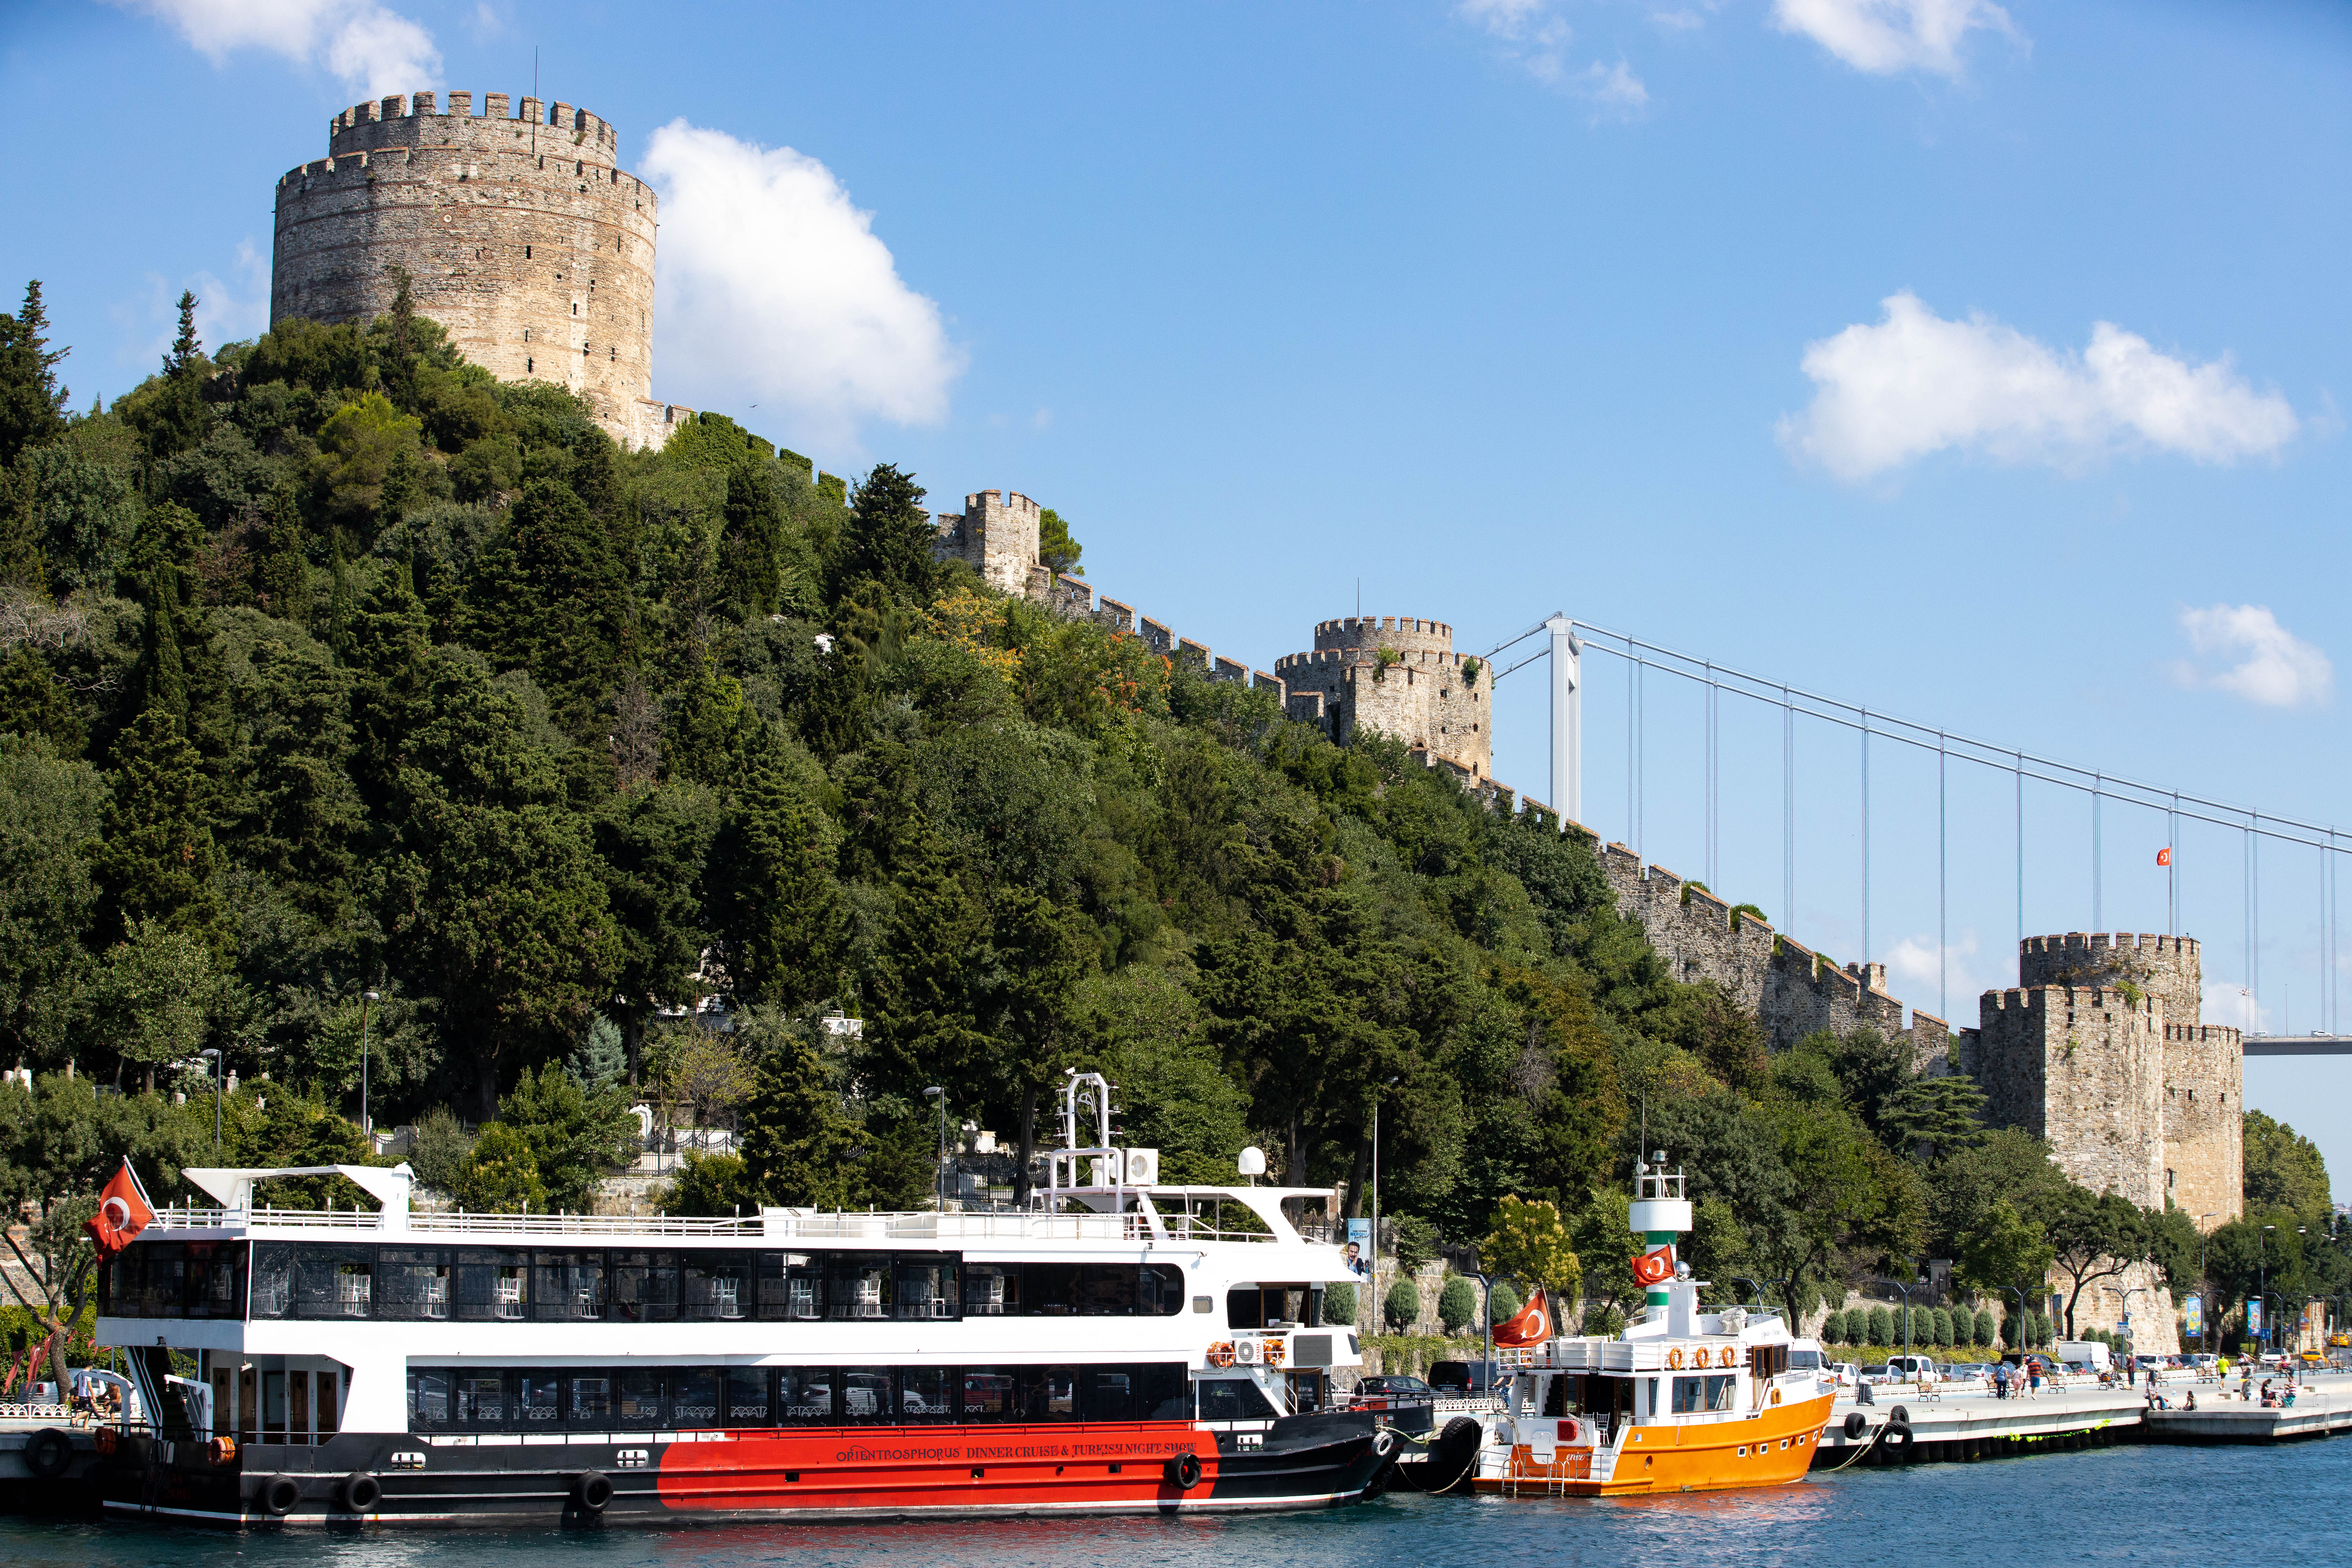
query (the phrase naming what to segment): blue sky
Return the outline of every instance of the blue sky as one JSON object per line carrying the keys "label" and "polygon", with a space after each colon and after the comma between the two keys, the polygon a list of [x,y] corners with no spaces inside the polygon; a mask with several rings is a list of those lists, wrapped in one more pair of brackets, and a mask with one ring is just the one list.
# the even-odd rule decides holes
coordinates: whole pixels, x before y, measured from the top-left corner
{"label": "blue sky", "polygon": [[[204,293],[215,338],[264,326],[273,180],[324,150],[329,116],[361,98],[425,87],[527,92],[582,104],[618,124],[625,162],[665,188],[656,392],[730,413],[842,472],[887,458],[914,468],[941,507],[982,486],[1022,489],[1073,518],[1098,587],[1255,667],[1307,646],[1316,619],[1361,607],[1446,619],[1478,651],[1553,611],[1958,731],[2272,813],[2343,821],[2346,533],[2352,14],[2338,5],[1934,0],[1487,0],[1473,5],[743,6],[138,0],[10,8],[0,23],[0,142],[14,175],[0,280],[42,277],[77,399],[120,394],[155,362],[183,285]],[[1965,764],[1949,773],[1940,977],[1935,761],[1874,746],[1871,947],[1906,1001],[1973,1023],[1978,988],[2011,982],[2018,900],[2011,784]],[[2243,835],[2195,827],[2179,833],[2180,927],[2204,940],[2212,1001],[2301,1032],[2321,1026],[2326,957],[2317,853],[2273,844],[2261,860],[2261,996],[2250,999]],[[1851,735],[1799,723],[1793,935],[1843,959],[1860,954],[1859,755]],[[1783,912],[1780,723],[1735,700],[1722,714],[1717,889]],[[1706,859],[1699,701],[1650,679],[1639,818],[1650,859],[1699,876]],[[2088,929],[2094,913],[2090,807],[2041,785],[2027,796],[2026,930]],[[2111,929],[2166,929],[2162,817],[2112,803],[2103,809],[2098,910]],[[2249,1098],[2318,1137],[2352,1196],[2352,1060],[2252,1067]],[[1592,658],[1584,815],[1610,838],[1629,835],[1622,666]],[[1497,706],[1497,775],[1548,794],[1540,665],[1507,681]]]}

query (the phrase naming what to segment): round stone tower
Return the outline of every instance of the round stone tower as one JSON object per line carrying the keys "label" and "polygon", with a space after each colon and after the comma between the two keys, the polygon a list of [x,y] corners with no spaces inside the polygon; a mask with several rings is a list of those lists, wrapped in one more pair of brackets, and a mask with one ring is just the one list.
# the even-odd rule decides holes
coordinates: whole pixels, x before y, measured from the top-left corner
{"label": "round stone tower", "polygon": [[650,348],[656,226],[655,193],[618,166],[615,130],[593,114],[526,97],[510,117],[509,94],[488,93],[478,116],[470,91],[451,91],[446,113],[429,91],[357,105],[332,120],[328,158],[294,168],[278,182],[271,322],[301,316],[330,323],[364,321],[388,309],[395,291],[394,266],[409,273],[417,310],[444,326],[464,355],[504,380],[551,380],[584,396],[603,426],[625,445],[658,444],[667,432],[662,405],[651,400]]}
{"label": "round stone tower", "polygon": [[2026,938],[2020,946],[2020,986],[2029,988],[2049,985],[2096,987],[2127,984],[2162,1004],[2165,1022],[2178,1026],[2196,1026],[2201,1017],[2201,969],[2199,942],[2194,939],[2159,934],[2074,932]]}
{"label": "round stone tower", "polygon": [[1482,661],[1454,653],[1450,625],[1411,617],[1352,616],[1326,621],[1315,628],[1313,650],[1278,658],[1275,668],[1289,693],[1321,692],[1333,739],[1343,744],[1358,726],[1390,733],[1477,783],[1490,779],[1492,669]]}

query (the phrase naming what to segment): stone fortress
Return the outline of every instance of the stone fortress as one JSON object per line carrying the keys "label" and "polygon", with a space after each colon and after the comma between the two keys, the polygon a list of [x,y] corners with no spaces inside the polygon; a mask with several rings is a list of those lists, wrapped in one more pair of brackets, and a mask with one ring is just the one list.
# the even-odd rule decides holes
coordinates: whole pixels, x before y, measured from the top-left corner
{"label": "stone fortress", "polygon": [[394,267],[408,272],[417,311],[443,325],[465,357],[504,380],[541,379],[564,385],[587,399],[600,426],[626,447],[659,446],[684,410],[652,398],[651,342],[657,213],[655,192],[619,166],[615,128],[590,112],[526,96],[510,115],[509,94],[487,93],[477,115],[471,91],[450,91],[446,110],[429,90],[357,105],[333,117],[327,158],[294,167],[277,183],[270,324],[299,316],[328,323],[363,322],[389,309],[396,288]]}
{"label": "stone fortress", "polygon": [[[2242,1057],[2238,1030],[2200,1023],[2199,945],[2190,939],[2131,934],[2039,936],[2021,944],[2020,986],[1983,994],[1978,1028],[1959,1031],[1888,994],[1883,964],[1834,964],[1716,896],[1492,780],[1492,668],[1454,651],[1450,626],[1412,617],[1342,616],[1316,626],[1312,649],[1278,658],[1274,674],[1231,660],[1040,563],[1040,504],[1017,491],[985,489],[933,520],[935,553],[965,562],[990,585],[1128,635],[1211,678],[1271,690],[1286,713],[1343,743],[1362,729],[1400,737],[1426,765],[1447,769],[1500,813],[1517,812],[1592,841],[1620,913],[1637,920],[1677,980],[1716,982],[1760,1020],[1776,1049],[1815,1031],[1870,1027],[1906,1044],[1922,1070],[1974,1075],[1994,1121],[2043,1136],[2071,1178],[2151,1207],[2170,1202],[2207,1229],[2242,1212]],[[657,214],[655,193],[620,167],[614,127],[568,104],[487,93],[478,116],[470,91],[390,97],[336,115],[326,158],[293,168],[278,183],[271,321],[364,321],[388,309],[404,268],[419,312],[443,324],[466,357],[504,380],[546,379],[579,392],[606,431],[628,447],[658,446],[691,410],[651,397],[651,336]],[[2114,1321],[2107,1294],[2088,1306],[2084,1324]],[[2155,1291],[2158,1332],[2170,1326],[2169,1298]]]}

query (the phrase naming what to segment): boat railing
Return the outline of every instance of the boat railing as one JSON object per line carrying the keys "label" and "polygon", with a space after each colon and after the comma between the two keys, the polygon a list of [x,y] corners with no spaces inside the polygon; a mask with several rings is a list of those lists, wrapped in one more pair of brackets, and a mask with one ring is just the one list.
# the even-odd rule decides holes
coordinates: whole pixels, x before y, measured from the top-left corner
{"label": "boat railing", "polygon": [[1277,1239],[1267,1232],[1219,1228],[1202,1216],[1163,1215],[1158,1230],[1141,1212],[1111,1213],[1025,1210],[867,1213],[767,1209],[755,1216],[733,1218],[411,1211],[388,1225],[383,1214],[364,1209],[236,1208],[171,1205],[157,1211],[150,1228],[158,1233],[222,1230],[314,1229],[434,1236],[656,1237],[830,1241],[1036,1242],[1059,1240],[1265,1243]]}

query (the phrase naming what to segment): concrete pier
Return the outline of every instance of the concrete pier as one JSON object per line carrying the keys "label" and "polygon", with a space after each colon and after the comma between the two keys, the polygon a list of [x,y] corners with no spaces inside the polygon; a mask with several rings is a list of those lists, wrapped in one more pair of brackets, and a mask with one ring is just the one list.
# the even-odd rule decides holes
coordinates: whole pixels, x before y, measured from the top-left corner
{"label": "concrete pier", "polygon": [[[1812,1468],[2012,1457],[2138,1440],[2147,1401],[2137,1390],[2093,1387],[2063,1390],[2045,1389],[2039,1397],[1995,1398],[1990,1393],[1878,1388],[1872,1405],[1840,1399],[1816,1448]],[[1862,1433],[1849,1436],[1850,1416],[1862,1416]]]}
{"label": "concrete pier", "polygon": [[2235,1399],[2206,1398],[2201,1392],[2198,1410],[2168,1409],[2146,1412],[2147,1441],[2186,1444],[2272,1443],[2325,1436],[2352,1429],[2352,1388],[2333,1378],[2327,1387],[2303,1386],[2293,1407],[2269,1408]]}

